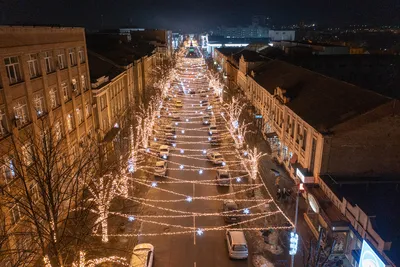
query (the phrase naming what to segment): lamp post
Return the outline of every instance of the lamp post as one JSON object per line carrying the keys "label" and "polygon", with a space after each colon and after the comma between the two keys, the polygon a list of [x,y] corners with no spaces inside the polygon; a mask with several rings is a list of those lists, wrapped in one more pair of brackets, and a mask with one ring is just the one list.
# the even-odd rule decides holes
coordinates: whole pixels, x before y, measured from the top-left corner
{"label": "lamp post", "polygon": [[297,252],[298,242],[297,226],[298,218],[298,213],[299,199],[300,193],[304,191],[304,184],[302,183],[300,183],[298,189],[296,193],[296,202],[295,219],[293,232],[291,232],[290,241],[290,249],[289,253],[291,256],[291,267],[294,267],[294,257]]}

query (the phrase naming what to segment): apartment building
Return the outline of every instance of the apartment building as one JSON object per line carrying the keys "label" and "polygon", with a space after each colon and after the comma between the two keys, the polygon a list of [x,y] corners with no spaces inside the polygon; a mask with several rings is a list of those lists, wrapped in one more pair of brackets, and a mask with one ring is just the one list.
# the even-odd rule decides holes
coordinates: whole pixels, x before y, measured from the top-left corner
{"label": "apartment building", "polygon": [[[95,111],[95,126],[102,149],[102,155],[104,155],[106,161],[114,157],[118,158],[128,148],[119,145],[128,143],[122,141],[121,137],[127,136],[128,126],[133,122],[129,120],[129,115],[133,116],[129,111],[130,107],[134,111],[134,72],[133,63],[125,63],[123,67],[108,58],[99,54],[89,51],[90,73],[93,98],[93,104]],[[121,130],[126,132],[121,134]]]}
{"label": "apartment building", "polygon": [[[26,155],[32,144],[24,142],[30,134],[41,134],[36,129],[39,120],[47,120],[54,129],[57,139],[63,139],[71,154],[76,153],[81,143],[93,133],[94,126],[92,112],[91,95],[84,28],[36,27],[8,26],[0,26],[0,144],[2,161],[5,165],[1,167],[1,180],[2,190],[11,190],[15,177],[13,156],[9,154],[11,138],[16,138],[24,144],[16,147],[22,155]],[[5,217],[5,225],[11,227],[10,231],[18,231],[22,215],[19,206],[16,204],[10,208],[3,206],[1,210]],[[26,249],[31,244],[17,235],[9,235],[7,241],[7,248],[19,251]],[[2,259],[1,266],[10,266],[15,260],[11,257]],[[31,185],[33,189],[36,185]]]}

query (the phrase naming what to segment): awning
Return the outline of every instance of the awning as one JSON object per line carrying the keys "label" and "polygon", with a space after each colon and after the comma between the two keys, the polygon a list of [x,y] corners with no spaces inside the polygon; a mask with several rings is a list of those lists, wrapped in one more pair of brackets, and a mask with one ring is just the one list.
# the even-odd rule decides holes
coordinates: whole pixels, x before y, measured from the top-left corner
{"label": "awning", "polygon": [[295,153],[294,153],[290,160],[290,163],[293,164],[297,162],[298,158],[297,154]]}
{"label": "awning", "polygon": [[114,140],[118,133],[119,133],[120,129],[119,127],[114,127],[109,131],[108,131],[104,137],[103,141],[101,142],[104,143],[108,143]]}
{"label": "awning", "polygon": [[276,132],[271,132],[266,134],[266,138],[273,138],[278,136]]}

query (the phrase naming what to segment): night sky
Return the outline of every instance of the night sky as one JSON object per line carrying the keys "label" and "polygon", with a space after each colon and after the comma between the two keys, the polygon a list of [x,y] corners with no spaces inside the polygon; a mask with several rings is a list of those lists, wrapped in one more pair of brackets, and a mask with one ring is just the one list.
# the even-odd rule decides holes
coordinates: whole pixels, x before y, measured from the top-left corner
{"label": "night sky", "polygon": [[133,25],[144,27],[178,29],[185,31],[202,30],[221,25],[246,25],[251,23],[251,16],[260,14],[270,16],[274,24],[285,25],[297,23],[302,20],[306,23],[316,23],[331,26],[340,26],[350,24],[400,24],[400,0],[288,0],[284,1],[274,0],[204,0],[200,1],[166,0],[145,0],[141,1],[133,0],[60,0],[0,0],[0,24],[59,24],[69,26],[84,26],[90,28],[99,28],[102,24],[101,14],[103,14],[103,27],[109,27]]}

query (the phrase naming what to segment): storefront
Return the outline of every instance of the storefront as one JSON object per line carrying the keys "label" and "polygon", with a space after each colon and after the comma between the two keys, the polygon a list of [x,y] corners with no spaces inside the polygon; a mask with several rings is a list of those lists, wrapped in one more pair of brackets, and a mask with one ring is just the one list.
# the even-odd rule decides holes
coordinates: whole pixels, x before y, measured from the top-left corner
{"label": "storefront", "polygon": [[306,187],[305,197],[308,204],[308,208],[304,216],[306,222],[315,238],[318,239],[321,230],[323,234],[322,240],[323,246],[330,245],[335,241],[330,261],[340,262],[344,262],[348,263],[343,265],[350,265],[350,264],[345,255],[348,250],[349,226],[349,222],[325,195],[323,191],[319,187],[310,185]]}

